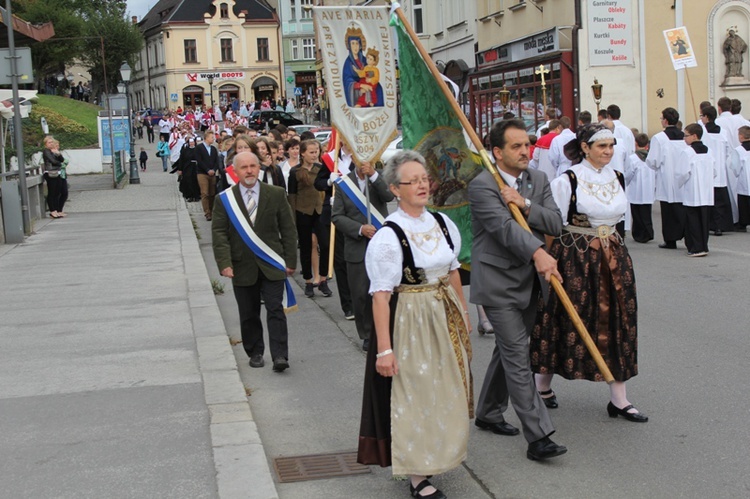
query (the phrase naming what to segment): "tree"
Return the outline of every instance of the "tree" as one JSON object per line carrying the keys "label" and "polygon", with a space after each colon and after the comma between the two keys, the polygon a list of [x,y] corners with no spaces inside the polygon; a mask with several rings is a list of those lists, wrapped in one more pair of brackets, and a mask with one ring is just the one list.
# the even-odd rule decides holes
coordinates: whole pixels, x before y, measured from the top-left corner
{"label": "tree", "polygon": [[50,40],[32,45],[32,65],[37,74],[37,79],[41,79],[49,75],[55,75],[64,71],[65,67],[74,62],[81,52],[83,47],[82,40],[74,39],[65,39],[79,37],[84,28],[83,19],[72,10],[62,8],[57,0],[18,0],[12,4],[14,14],[23,19],[32,23],[41,23],[52,22],[55,30],[55,37]]}
{"label": "tree", "polygon": [[[121,80],[119,69],[124,62],[128,62],[133,68],[135,61],[135,56],[141,51],[144,42],[143,37],[138,28],[125,18],[119,0],[109,7],[87,13],[86,34],[87,38],[84,42],[84,49],[81,60],[88,68],[92,78],[92,94],[96,95],[104,90],[104,78],[106,77],[108,88],[111,93]],[[102,62],[102,38],[104,45],[104,62],[106,66],[106,75]]]}

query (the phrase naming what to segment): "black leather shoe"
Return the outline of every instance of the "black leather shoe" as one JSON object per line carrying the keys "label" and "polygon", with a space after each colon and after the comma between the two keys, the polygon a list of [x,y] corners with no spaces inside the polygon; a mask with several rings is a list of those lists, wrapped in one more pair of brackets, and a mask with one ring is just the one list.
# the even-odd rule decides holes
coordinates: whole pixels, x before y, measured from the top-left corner
{"label": "black leather shoe", "polygon": [[[538,392],[542,398],[543,401],[546,407],[550,409],[554,409],[559,407],[556,396],[553,390],[552,389],[542,392]],[[551,395],[552,396],[546,397],[544,395]]]}
{"label": "black leather shoe", "polygon": [[659,246],[657,247],[664,249],[676,249],[676,242],[666,242],[659,244]]}
{"label": "black leather shoe", "polygon": [[527,452],[527,457],[528,459],[537,461],[559,456],[567,452],[567,448],[564,446],[556,444],[549,437],[545,437],[529,444]]}
{"label": "black leather shoe", "polygon": [[328,286],[327,281],[321,281],[318,286],[319,291],[325,296],[328,297],[332,296],[332,292]]}
{"label": "black leather shoe", "polygon": [[368,337],[367,339],[364,339],[362,345],[362,350],[366,352],[369,350],[370,341]]}
{"label": "black leather shoe", "polygon": [[496,434],[501,435],[510,436],[514,436],[519,434],[519,430],[515,427],[508,423],[504,421],[499,423],[494,423],[483,421],[479,419],[475,419],[475,426],[483,430],[488,430]]}
{"label": "black leather shoe", "polygon": [[305,286],[305,290],[304,292],[306,297],[311,298],[314,296],[314,287],[313,283],[306,283]]}
{"label": "black leather shoe", "polygon": [[434,486],[426,479],[421,482],[415,487],[410,483],[409,483],[411,496],[415,498],[434,499],[447,499],[444,493],[435,487],[435,492],[428,495],[421,495],[420,492],[424,489],[430,486]]}
{"label": "black leather shoe", "polygon": [[282,372],[288,368],[289,368],[289,364],[286,358],[280,357],[278,357],[274,359],[273,364],[273,371],[276,372]]}
{"label": "black leather shoe", "polygon": [[607,412],[611,418],[615,418],[619,415],[632,422],[644,423],[648,421],[648,417],[640,412],[632,413],[627,412],[631,409],[635,409],[632,404],[622,409],[617,408],[611,401],[607,407]]}
{"label": "black leather shoe", "polygon": [[264,362],[263,356],[259,354],[250,357],[249,366],[255,368],[260,368],[264,367],[265,363]]}

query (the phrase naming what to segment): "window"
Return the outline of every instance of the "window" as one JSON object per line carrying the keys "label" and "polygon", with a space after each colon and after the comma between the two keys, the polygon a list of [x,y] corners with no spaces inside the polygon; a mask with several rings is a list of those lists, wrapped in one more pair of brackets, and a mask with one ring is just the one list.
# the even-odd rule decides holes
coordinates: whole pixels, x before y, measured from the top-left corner
{"label": "window", "polygon": [[303,59],[315,59],[315,49],[314,38],[304,38],[303,41]]}
{"label": "window", "polygon": [[269,53],[268,38],[257,38],[258,61],[269,61]]}
{"label": "window", "polygon": [[422,0],[414,0],[413,11],[413,18],[414,16],[413,22],[414,28],[416,33],[421,34],[423,33],[423,28],[422,5]]}
{"label": "window", "polygon": [[295,21],[297,16],[296,15],[296,0],[291,0],[289,1],[290,7],[290,19],[291,21]]}
{"label": "window", "polygon": [[184,39],[184,45],[185,63],[197,63],[197,58],[196,39]]}
{"label": "window", "polygon": [[312,6],[312,0],[301,0],[301,4],[302,10],[300,18],[304,20],[305,19],[312,19],[312,10],[305,9],[304,7],[307,6]]}
{"label": "window", "polygon": [[220,18],[225,19],[229,18],[229,13],[228,4],[226,3],[221,3],[220,6]]}
{"label": "window", "polygon": [[234,62],[233,56],[232,43],[232,39],[224,38],[220,40],[221,52],[221,62]]}
{"label": "window", "polygon": [[299,60],[299,43],[298,45],[299,40],[295,39],[291,39],[291,56],[292,60]]}

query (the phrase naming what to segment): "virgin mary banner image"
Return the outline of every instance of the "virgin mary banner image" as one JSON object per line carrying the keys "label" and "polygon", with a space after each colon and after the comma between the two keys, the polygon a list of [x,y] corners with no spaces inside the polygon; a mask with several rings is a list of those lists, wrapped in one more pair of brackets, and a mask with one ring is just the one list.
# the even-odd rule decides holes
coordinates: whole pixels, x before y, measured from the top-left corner
{"label": "virgin mary banner image", "polygon": [[314,14],[322,50],[323,68],[328,94],[332,124],[339,132],[342,140],[353,153],[357,161],[375,161],[397,133],[397,99],[394,50],[387,8],[382,7],[314,7]]}

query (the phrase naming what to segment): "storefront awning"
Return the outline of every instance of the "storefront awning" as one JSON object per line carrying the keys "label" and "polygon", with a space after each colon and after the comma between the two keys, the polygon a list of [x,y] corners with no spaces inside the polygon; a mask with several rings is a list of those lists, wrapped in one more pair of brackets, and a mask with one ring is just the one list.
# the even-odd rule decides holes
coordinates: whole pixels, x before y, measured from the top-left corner
{"label": "storefront awning", "polygon": [[253,82],[252,87],[254,89],[258,88],[258,87],[271,85],[271,86],[275,87],[277,86],[276,82],[272,79],[268,77],[263,76],[258,78]]}

